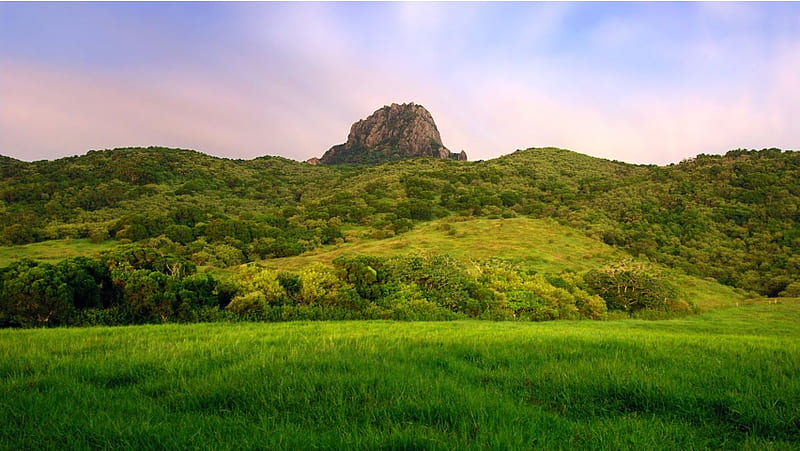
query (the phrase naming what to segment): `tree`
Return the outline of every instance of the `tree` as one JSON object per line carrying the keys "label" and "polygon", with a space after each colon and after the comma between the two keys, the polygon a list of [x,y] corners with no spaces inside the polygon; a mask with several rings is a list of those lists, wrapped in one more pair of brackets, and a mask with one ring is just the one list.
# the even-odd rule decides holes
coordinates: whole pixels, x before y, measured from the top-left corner
{"label": "tree", "polygon": [[298,303],[312,305],[336,305],[338,296],[342,287],[342,281],[338,278],[329,270],[321,265],[315,264],[304,270],[300,274],[300,288],[298,294]]}
{"label": "tree", "polygon": [[38,240],[42,232],[28,224],[16,223],[4,228],[2,234],[0,237],[3,242],[15,245],[32,243]]}
{"label": "tree", "polygon": [[271,270],[258,268],[257,266],[246,266],[238,273],[239,289],[239,295],[232,300],[230,304],[235,304],[241,301],[242,296],[249,296],[253,293],[259,293],[259,299],[263,302],[264,306],[284,304],[288,298],[286,292],[279,281],[277,273]]}
{"label": "tree", "polygon": [[191,311],[189,307],[178,295],[181,286],[177,280],[160,272],[140,269],[116,275],[121,276],[117,281],[123,288],[124,307],[133,322],[138,323],[166,322],[172,318],[185,319]]}
{"label": "tree", "polygon": [[85,257],[75,257],[58,262],[55,268],[63,278],[70,290],[73,304],[77,309],[96,308],[102,308],[110,303],[109,295],[111,284],[109,270],[96,260]]}
{"label": "tree", "polygon": [[677,302],[677,290],[666,281],[659,272],[645,264],[628,261],[607,266],[600,270],[590,270],[584,275],[584,279],[589,288],[605,300],[610,310],[620,310],[632,312],[643,309],[661,310],[666,311],[672,303]]}
{"label": "tree", "polygon": [[334,267],[337,268],[339,277],[353,285],[360,296],[365,299],[374,300],[381,296],[381,285],[386,280],[386,275],[382,270],[379,274],[378,270],[382,269],[383,261],[379,257],[365,256],[342,256],[337,258],[333,261]]}
{"label": "tree", "polygon": [[192,228],[188,226],[179,224],[174,224],[169,226],[165,229],[164,234],[173,241],[184,245],[194,241],[195,237]]}
{"label": "tree", "polygon": [[0,325],[5,326],[27,327],[42,326],[54,326],[68,323],[74,311],[72,293],[62,274],[49,264],[41,263],[26,259],[16,262],[0,272],[0,278],[3,282],[0,286]]}

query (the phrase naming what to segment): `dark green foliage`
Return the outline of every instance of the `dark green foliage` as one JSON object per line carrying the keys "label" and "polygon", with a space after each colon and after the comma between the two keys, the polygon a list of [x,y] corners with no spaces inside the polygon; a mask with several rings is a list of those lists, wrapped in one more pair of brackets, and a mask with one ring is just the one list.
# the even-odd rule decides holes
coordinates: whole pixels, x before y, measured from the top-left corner
{"label": "dark green foliage", "polygon": [[188,306],[184,304],[178,295],[178,288],[176,280],[160,272],[139,269],[122,273],[117,275],[115,282],[123,293],[123,304],[133,323],[166,322],[169,318],[177,316],[182,319],[188,315]]}
{"label": "dark green foliage", "polygon": [[0,326],[9,327],[57,326],[65,324],[74,310],[72,293],[68,284],[61,272],[51,265],[44,263],[39,263],[29,260],[22,260],[0,271],[0,279],[2,283],[0,287]]}
{"label": "dark green foliage", "polygon": [[101,261],[83,257],[67,259],[55,265],[27,260],[20,261],[0,270],[0,327],[24,327],[103,324],[110,325],[176,321],[191,321],[205,318],[210,310],[222,308],[229,302],[232,296],[230,288],[216,280],[209,273],[189,275],[195,270],[191,264],[162,256],[152,249],[130,249],[107,257]]}
{"label": "dark green foliage", "polygon": [[654,268],[630,262],[622,262],[617,264],[605,267],[601,270],[591,270],[584,276],[584,280],[590,290],[599,295],[606,301],[608,309],[633,312],[644,309],[662,311],[668,311],[675,308],[678,301],[677,290],[661,277]]}
{"label": "dark green foliage", "polygon": [[255,255],[257,259],[277,258],[293,256],[301,254],[303,251],[302,245],[295,240],[282,236],[275,238],[259,238],[250,244],[250,254]]}
{"label": "dark green foliage", "polygon": [[181,280],[181,285],[179,294],[183,301],[187,303],[191,309],[195,310],[204,307],[224,307],[227,303],[220,299],[225,294],[221,294],[225,291],[219,286],[219,282],[213,278],[211,274],[207,273],[195,274],[186,277]]}
{"label": "dark green foliage", "polygon": [[295,300],[300,290],[300,279],[298,275],[287,272],[279,272],[276,277],[278,282],[288,297],[289,297]]}
{"label": "dark green foliage", "polygon": [[169,226],[165,229],[164,234],[170,239],[175,242],[182,244],[187,244],[191,243],[195,239],[193,231],[191,227],[185,225],[179,224],[174,224]]}
{"label": "dark green foliage", "polygon": [[157,249],[144,247],[133,245],[119,247],[112,251],[105,254],[103,258],[103,263],[112,271],[123,271],[131,269],[143,269],[178,276],[193,274],[196,270],[195,265],[179,257],[171,255],[167,255]]}
{"label": "dark green foliage", "polygon": [[110,272],[102,263],[96,260],[84,257],[78,257],[64,260],[56,265],[55,269],[61,274],[71,293],[72,303],[77,309],[98,308],[108,307],[113,296]]}
{"label": "dark green foliage", "polygon": [[386,282],[387,275],[383,269],[383,262],[381,258],[366,256],[342,256],[333,261],[334,267],[339,270],[339,277],[351,284],[362,298],[370,300],[377,300],[381,295],[381,285]]}
{"label": "dark green foliage", "polygon": [[406,218],[421,221],[428,221],[436,218],[436,212],[431,204],[425,200],[413,199],[397,204],[397,216],[401,218]]}
{"label": "dark green foliage", "polygon": [[42,234],[40,230],[32,226],[20,223],[16,223],[5,227],[0,235],[0,239],[3,243],[17,245],[31,243],[39,240]]}
{"label": "dark green foliage", "polygon": [[65,260],[55,265],[27,260],[22,260],[0,270],[0,325],[17,327],[54,326],[70,324],[79,312],[86,309],[100,309],[110,306],[115,297],[109,270],[98,261],[83,257],[78,257]]}
{"label": "dark green foliage", "polygon": [[[419,288],[423,297],[434,304],[456,313],[463,313],[472,316],[478,316],[491,307],[491,295],[488,300],[479,289],[474,288],[475,279],[469,276],[458,262],[445,255],[416,255],[412,256],[393,258],[386,262],[387,270],[391,275],[391,280],[415,286]],[[481,294],[481,299],[472,298],[470,291]]]}

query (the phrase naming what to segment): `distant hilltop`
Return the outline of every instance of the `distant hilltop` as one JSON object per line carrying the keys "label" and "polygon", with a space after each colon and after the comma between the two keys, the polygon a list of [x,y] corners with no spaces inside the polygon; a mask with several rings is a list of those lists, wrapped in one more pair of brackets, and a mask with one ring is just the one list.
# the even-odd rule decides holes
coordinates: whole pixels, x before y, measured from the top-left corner
{"label": "distant hilltop", "polygon": [[431,157],[444,159],[467,160],[466,152],[454,153],[446,148],[442,142],[439,132],[430,112],[422,106],[414,103],[400,104],[393,103],[378,110],[368,117],[353,124],[346,143],[333,146],[320,158],[312,158],[306,161],[311,164],[371,164],[416,157]]}

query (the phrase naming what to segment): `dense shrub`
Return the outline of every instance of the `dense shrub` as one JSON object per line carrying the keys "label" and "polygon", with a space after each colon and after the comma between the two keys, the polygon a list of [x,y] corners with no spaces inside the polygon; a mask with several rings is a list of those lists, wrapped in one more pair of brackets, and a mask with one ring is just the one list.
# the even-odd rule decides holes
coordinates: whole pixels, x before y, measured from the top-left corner
{"label": "dense shrub", "polygon": [[416,284],[421,291],[424,298],[442,307],[454,312],[476,316],[492,306],[491,300],[481,300],[472,298],[468,287],[476,280],[466,272],[459,262],[447,255],[431,254],[433,255],[416,255],[395,257],[386,261],[386,270],[390,274],[389,279],[405,283]]}
{"label": "dense shrub", "polygon": [[[607,308],[644,318],[671,317],[685,314],[693,310],[659,274],[643,264],[625,262],[585,273],[539,274],[522,270],[518,265],[500,260],[475,262],[468,268],[450,256],[437,254],[406,255],[389,258],[349,255],[338,257],[331,267],[316,263],[297,272],[283,271],[278,272],[254,265],[241,266],[221,281],[207,272],[197,273],[193,264],[179,257],[166,255],[157,249],[133,245],[116,249],[97,260],[82,257],[67,259],[56,265],[23,260],[0,270],[0,327],[26,327],[60,325],[121,324],[229,320],[279,321],[298,319],[358,319],[447,320],[462,318],[538,321],[560,319],[602,319],[607,317]],[[225,246],[239,251],[232,246],[216,244],[211,249]]]}
{"label": "dense shrub", "polygon": [[780,293],[780,296],[785,297],[800,297],[800,282],[794,282],[787,285],[785,289]]}
{"label": "dense shrub", "polygon": [[591,270],[585,274],[584,279],[588,287],[605,300],[609,309],[614,310],[620,310],[632,312],[645,309],[650,310],[667,311],[671,309],[680,308],[677,289],[670,284],[660,273],[650,266],[629,261],[624,261],[604,268],[600,270]]}
{"label": "dense shrub", "polygon": [[602,318],[606,310],[605,302],[600,297],[591,295],[580,288],[582,280],[577,274],[547,275],[526,273],[514,264],[498,260],[493,260],[482,264],[480,280],[488,289],[494,291],[501,300],[501,306],[520,319],[533,320],[571,319],[583,318],[598,319]]}
{"label": "dense shrub", "polygon": [[74,312],[73,296],[69,286],[63,275],[54,266],[44,263],[38,263],[31,260],[22,260],[0,271],[0,325],[7,327],[57,326],[67,323]]}
{"label": "dense shrub", "polygon": [[41,235],[41,231],[29,225],[20,223],[14,224],[5,227],[0,235],[0,242],[13,245],[26,244],[34,242],[39,240]]}

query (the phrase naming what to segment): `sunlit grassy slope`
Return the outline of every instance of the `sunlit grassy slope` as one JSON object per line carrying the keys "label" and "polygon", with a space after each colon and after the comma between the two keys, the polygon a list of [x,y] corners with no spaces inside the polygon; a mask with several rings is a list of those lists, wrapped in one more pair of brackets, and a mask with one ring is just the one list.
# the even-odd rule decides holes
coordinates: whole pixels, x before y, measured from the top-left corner
{"label": "sunlit grassy slope", "polygon": [[437,323],[353,322],[202,324],[71,329],[0,330],[0,449],[667,449],[798,449],[800,438],[800,300],[784,300],[779,304],[757,303],[671,321],[563,321],[544,323],[465,321]]}
{"label": "sunlit grassy slope", "polygon": [[552,220],[523,218],[503,219],[483,219],[463,220],[455,218],[426,223],[403,235],[383,240],[366,240],[349,245],[345,244],[331,250],[326,249],[296,258],[298,263],[304,264],[303,260],[329,261],[343,253],[361,253],[373,255],[388,256],[398,253],[409,253],[429,251],[447,253],[459,259],[487,259],[497,257],[519,262],[526,268],[555,273],[568,269],[580,271],[621,258],[623,253]]}
{"label": "sunlit grassy slope", "polygon": [[[351,241],[335,246],[329,246],[295,257],[267,260],[260,263],[274,270],[299,270],[315,262],[330,264],[338,255],[361,254],[387,257],[398,254],[426,252],[447,253],[467,263],[471,260],[501,258],[517,262],[524,268],[540,272],[559,273],[567,270],[582,271],[603,266],[630,257],[625,253],[549,219],[514,218],[508,219],[480,219],[464,220],[459,218],[434,221],[420,225],[410,232],[391,238],[381,240],[359,237],[355,232]],[[710,280],[689,276],[665,269],[687,298],[703,310],[718,307],[737,304],[747,297],[744,293]]]}
{"label": "sunlit grassy slope", "polygon": [[64,239],[62,240],[52,240],[23,245],[5,246],[0,246],[0,267],[7,266],[13,262],[24,258],[28,258],[49,263],[55,263],[67,258],[79,256],[97,256],[103,251],[110,249],[118,245],[118,242],[108,241],[101,243],[93,243],[86,239]]}

